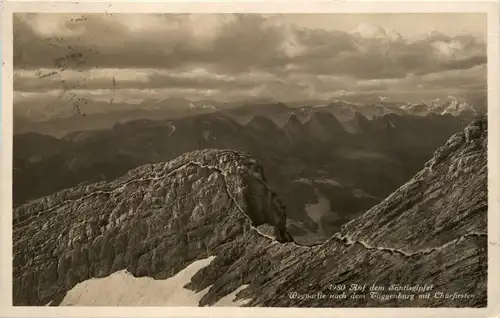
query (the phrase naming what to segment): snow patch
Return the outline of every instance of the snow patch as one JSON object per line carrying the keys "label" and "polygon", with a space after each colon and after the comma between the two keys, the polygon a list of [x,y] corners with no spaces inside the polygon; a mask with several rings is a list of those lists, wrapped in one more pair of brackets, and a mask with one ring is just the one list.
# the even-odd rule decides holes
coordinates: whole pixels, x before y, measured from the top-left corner
{"label": "snow patch", "polygon": [[210,136],[210,131],[204,131],[203,133],[203,137],[205,140],[209,140],[208,139]]}
{"label": "snow patch", "polygon": [[209,104],[203,104],[201,107],[204,109],[209,109],[216,110],[218,109],[214,106]]}
{"label": "snow patch", "polygon": [[314,179],[298,178],[300,179],[293,180],[293,182],[300,183],[304,183],[308,185],[313,186],[314,183],[319,184],[327,184],[332,186],[339,187],[343,188],[344,187],[338,180],[331,178],[324,178]]}
{"label": "snow patch", "polygon": [[472,106],[465,102],[460,103],[459,101],[455,100],[453,100],[448,107],[446,107],[444,111],[443,110],[441,114],[450,114],[456,116],[460,115],[462,112],[469,111],[475,112],[474,108]]}
{"label": "snow patch", "polygon": [[352,192],[353,196],[357,198],[370,198],[377,199],[377,198],[367,193],[360,189],[354,189]]}
{"label": "snow patch", "polygon": [[199,302],[208,292],[210,287],[198,292],[189,290],[183,287],[190,282],[192,278],[198,271],[207,266],[216,258],[212,256],[194,262],[178,273],[176,275],[165,280],[156,280],[149,277],[135,277],[125,270],[114,273],[104,278],[91,279],[78,284],[66,294],[60,306],[199,306]]}
{"label": "snow patch", "polygon": [[243,285],[231,293],[227,295],[222,298],[216,303],[212,306],[219,307],[240,307],[245,305],[252,300],[250,299],[242,299],[236,300],[236,295],[241,291],[249,286],[250,285]]}
{"label": "snow patch", "polygon": [[312,181],[308,179],[304,178],[300,178],[300,179],[293,180],[293,182],[300,183],[304,183],[312,186]]}
{"label": "snow patch", "polygon": [[319,225],[319,233],[323,233],[323,231],[321,225],[321,221],[322,217],[328,215],[330,211],[330,203],[321,193],[318,189],[315,189],[315,192],[318,198],[318,199],[317,203],[313,204],[308,204],[304,207],[308,215],[313,221]]}
{"label": "snow patch", "polygon": [[176,126],[171,123],[169,123],[172,129],[170,133],[167,135],[169,136],[173,135],[176,130]]}
{"label": "snow patch", "polygon": [[327,184],[329,185],[343,188],[344,187],[338,180],[331,178],[323,178],[321,179],[315,179],[314,182],[316,183],[323,184]]}

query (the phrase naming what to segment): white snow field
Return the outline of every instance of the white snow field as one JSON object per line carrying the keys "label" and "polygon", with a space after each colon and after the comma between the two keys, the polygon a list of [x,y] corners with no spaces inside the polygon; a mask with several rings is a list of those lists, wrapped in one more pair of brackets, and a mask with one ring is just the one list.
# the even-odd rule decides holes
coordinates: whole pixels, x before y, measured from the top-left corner
{"label": "white snow field", "polygon": [[[165,280],[155,280],[149,277],[135,277],[125,270],[119,271],[103,278],[91,279],[78,284],[66,294],[60,306],[195,306],[199,306],[199,302],[202,298],[210,290],[211,286],[199,292],[195,292],[184,288],[198,271],[207,266],[215,259],[215,255],[210,257],[200,260],[194,262],[178,273],[176,275]],[[220,299],[214,306],[241,306],[247,303],[249,299],[234,301],[237,293],[248,286],[244,285],[239,288],[230,294]]]}

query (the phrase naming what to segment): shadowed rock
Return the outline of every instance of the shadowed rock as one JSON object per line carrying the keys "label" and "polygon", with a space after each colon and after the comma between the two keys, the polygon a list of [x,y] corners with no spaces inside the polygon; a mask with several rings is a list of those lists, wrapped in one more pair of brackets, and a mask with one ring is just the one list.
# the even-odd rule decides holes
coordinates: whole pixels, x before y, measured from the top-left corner
{"label": "shadowed rock", "polygon": [[[308,247],[295,244],[286,230],[284,208],[275,194],[268,189],[260,164],[242,153],[226,150],[207,150],[188,153],[170,162],[139,167],[115,181],[65,190],[17,208],[14,213],[14,305],[58,304],[66,292],[80,282],[93,277],[103,277],[125,268],[135,276],[149,276],[159,279],[169,278],[195,260],[215,256],[214,260],[196,274],[186,288],[199,291],[209,288],[199,305],[211,305],[244,285],[248,285],[235,296],[249,300],[246,306],[311,307],[486,307],[487,258],[487,128],[483,121],[481,133],[475,133],[476,121],[450,139],[414,177],[377,206],[344,226],[341,231],[320,245]],[[407,285],[432,285],[431,298],[420,297],[418,292],[387,291],[392,284]],[[384,286],[385,290],[374,294],[366,292],[363,298],[350,297],[360,292],[348,291],[351,284]],[[330,290],[335,285],[347,285],[346,298],[337,297],[342,293]],[[461,297],[434,297],[436,292],[452,294],[459,293]],[[306,295],[325,293],[325,298],[311,298]]]}

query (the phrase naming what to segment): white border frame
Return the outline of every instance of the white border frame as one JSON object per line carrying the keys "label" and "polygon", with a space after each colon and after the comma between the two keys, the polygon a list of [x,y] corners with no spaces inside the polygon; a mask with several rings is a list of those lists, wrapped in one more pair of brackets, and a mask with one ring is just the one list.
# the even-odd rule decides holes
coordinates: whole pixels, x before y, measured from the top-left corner
{"label": "white border frame", "polygon": [[[0,5],[2,76],[1,124],[2,134],[0,141],[0,234],[1,238],[0,257],[0,317],[262,317],[371,317],[419,317],[500,317],[500,188],[499,179],[500,148],[499,61],[499,3],[495,1],[446,1],[436,2],[429,0],[415,2],[403,1],[321,1],[243,1],[197,2],[193,1],[175,2],[162,2],[158,1],[146,3],[114,1],[100,2],[96,1],[74,2],[70,3],[59,0],[48,2],[38,2],[27,0],[15,2],[8,1]],[[12,12],[109,12],[115,13],[134,12],[139,13],[160,12],[227,13],[231,12],[276,13],[359,13],[448,12],[486,12],[488,16],[488,118],[489,122],[488,151],[488,193],[489,197],[488,226],[489,241],[488,248],[488,307],[483,309],[425,308],[335,308],[328,309],[312,308],[245,308],[231,307],[225,308],[199,307],[12,307],[12,127],[13,79]]]}

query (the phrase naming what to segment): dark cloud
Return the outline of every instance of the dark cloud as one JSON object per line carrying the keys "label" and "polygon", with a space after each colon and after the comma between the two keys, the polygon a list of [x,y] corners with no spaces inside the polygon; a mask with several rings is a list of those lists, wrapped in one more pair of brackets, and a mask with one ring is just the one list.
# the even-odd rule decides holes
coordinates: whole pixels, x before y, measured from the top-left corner
{"label": "dark cloud", "polygon": [[[30,24],[30,18],[14,17],[15,68],[55,67],[82,68],[96,67],[125,68],[143,67],[176,68],[190,66],[208,66],[219,72],[234,73],[261,70],[268,72],[286,72],[291,67],[304,72],[348,75],[360,78],[380,78],[403,77],[410,73],[422,74],[451,69],[466,69],[486,62],[485,43],[478,43],[474,37],[466,36],[450,37],[436,32],[424,39],[413,42],[402,38],[382,39],[368,38],[345,32],[296,28],[286,28],[268,23],[261,15],[234,15],[215,30],[215,34],[204,42],[195,33],[196,25],[182,23],[185,16],[166,16],[161,20],[155,16],[158,22],[171,27],[135,32],[118,23],[117,19],[127,20],[127,15],[110,17],[94,14],[77,19],[60,16],[62,28],[68,31],[68,35],[44,36],[36,33]],[[436,44],[456,50],[456,54],[441,56]],[[287,45],[298,52],[290,52]]]}
{"label": "dark cloud", "polygon": [[[456,37],[452,38],[442,35],[438,36],[434,34],[426,39],[413,42],[401,38],[393,41],[388,41],[383,39],[359,38],[339,32],[334,35],[322,32],[314,35],[310,32],[310,36],[321,37],[314,40],[309,40],[309,43],[328,43],[332,41],[343,45],[332,46],[318,54],[314,46],[299,58],[300,62],[295,65],[299,70],[316,74],[338,74],[347,75],[362,79],[389,78],[403,78],[410,74],[425,74],[454,69],[466,69],[486,63],[486,46],[468,37]],[[449,47],[452,51],[455,46],[459,46],[455,54],[445,55],[440,50],[440,46],[443,50]]]}
{"label": "dark cloud", "polygon": [[[216,89],[220,88],[231,89],[252,89],[262,84],[257,78],[252,78],[250,74],[236,78],[232,77],[200,76],[195,74],[185,73],[176,73],[168,74],[168,70],[164,70],[160,73],[158,70],[150,69],[141,70],[142,75],[137,75],[138,69],[128,69],[118,73],[117,70],[111,70],[107,75],[102,72],[98,74],[84,72],[58,71],[44,70],[43,72],[37,71],[17,71],[14,75],[14,86],[16,90],[23,91],[40,92],[53,89],[65,89],[69,90],[74,89],[143,89],[166,88]],[[279,79],[266,79],[267,85]]]}
{"label": "dark cloud", "polygon": [[[395,32],[372,26],[362,32],[350,32],[307,28],[276,23],[276,19],[254,14],[185,15],[181,14],[88,14],[84,15],[52,14],[14,14],[14,86],[16,90],[38,92],[54,89],[104,90],[123,89],[139,89],[218,90],[225,93],[251,91],[280,99],[307,98],[315,96],[327,96],[337,91],[365,90],[370,91],[399,90],[404,91],[419,86],[424,89],[482,89],[486,84],[486,69],[477,69],[487,63],[485,43],[470,35],[450,36],[436,31],[422,38],[406,38]],[[109,75],[94,73],[95,69],[122,70],[115,86]],[[195,69],[204,69],[207,73],[200,77]],[[32,71],[40,68],[46,69],[37,75]],[[450,77],[449,71],[460,72]],[[377,79],[381,82],[365,82]],[[148,74],[142,74],[145,68]]]}
{"label": "dark cloud", "polygon": [[[42,36],[35,33],[24,18],[14,17],[15,68],[64,67],[82,69],[94,67],[121,68],[144,68],[151,67],[177,69],[188,66],[192,67],[209,65],[215,70],[227,72],[244,72],[254,69],[265,69],[269,71],[286,65],[287,59],[277,45],[283,41],[283,35],[278,28],[265,25],[263,17],[256,15],[235,15],[233,20],[221,25],[216,36],[200,44],[200,38],[194,34],[195,30],[179,22],[180,16],[166,17],[159,21],[167,25],[172,24],[172,29],[149,29],[145,32],[136,32],[128,30],[123,26],[119,26],[115,19],[102,15],[89,15],[83,20],[74,23],[70,18],[62,23],[62,27],[81,32],[78,36]],[[126,21],[127,15],[118,18]]]}

